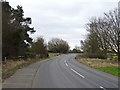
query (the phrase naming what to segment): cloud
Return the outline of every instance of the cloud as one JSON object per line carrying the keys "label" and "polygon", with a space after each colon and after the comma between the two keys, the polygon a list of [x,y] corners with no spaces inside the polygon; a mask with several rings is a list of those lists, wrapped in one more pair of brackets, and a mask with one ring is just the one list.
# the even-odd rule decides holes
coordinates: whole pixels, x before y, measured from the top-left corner
{"label": "cloud", "polygon": [[84,40],[86,38],[87,32],[85,28],[85,26],[89,21],[89,19],[95,16],[96,17],[102,16],[104,12],[108,12],[108,11],[117,7],[117,4],[119,0],[34,0],[36,1],[28,0],[7,0],[9,1],[11,6],[14,7],[15,7],[18,5],[22,5],[25,13],[25,17],[31,17],[32,19],[32,25],[30,26],[34,26],[36,30],[36,33],[30,36],[34,39],[35,39],[39,36],[43,36],[48,42],[51,38],[56,37],[61,38],[65,40],[70,44],[71,48],[74,48],[75,45],[79,46],[80,44],[80,40]]}

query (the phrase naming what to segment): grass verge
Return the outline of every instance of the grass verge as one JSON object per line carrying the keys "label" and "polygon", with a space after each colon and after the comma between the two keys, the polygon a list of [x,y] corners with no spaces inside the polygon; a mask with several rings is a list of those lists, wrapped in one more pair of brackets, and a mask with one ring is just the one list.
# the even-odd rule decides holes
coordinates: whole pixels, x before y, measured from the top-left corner
{"label": "grass verge", "polygon": [[49,53],[49,57],[51,58],[57,56],[63,55],[63,53]]}
{"label": "grass verge", "polygon": [[8,78],[14,74],[17,70],[27,66],[33,63],[43,60],[57,56],[61,55],[63,54],[55,53],[50,53],[48,58],[44,58],[36,60],[35,59],[25,60],[8,60],[5,62],[3,62],[2,67],[2,82],[4,82],[4,80]]}
{"label": "grass verge", "polygon": [[82,58],[81,56],[77,56],[76,59],[77,61],[88,66],[92,68],[94,68],[101,71],[106,72],[113,75],[118,76],[120,77],[120,72],[119,74],[120,68],[117,61],[105,59],[101,59],[91,58]]}
{"label": "grass verge", "polygon": [[118,76],[120,77],[120,74],[118,73],[120,69],[120,67],[94,67],[95,69],[105,72],[109,73],[113,75]]}
{"label": "grass verge", "polygon": [[8,61],[4,64],[2,66],[3,70],[2,68],[2,81],[3,81],[13,75],[17,70],[27,66],[33,63],[43,60],[48,59],[46,58],[41,58],[43,59],[35,60],[19,60],[15,61],[11,60]]}

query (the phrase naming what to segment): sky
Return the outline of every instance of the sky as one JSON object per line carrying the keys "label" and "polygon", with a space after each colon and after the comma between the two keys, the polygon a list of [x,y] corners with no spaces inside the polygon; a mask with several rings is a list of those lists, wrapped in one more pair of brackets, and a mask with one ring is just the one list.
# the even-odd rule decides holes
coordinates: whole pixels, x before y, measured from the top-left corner
{"label": "sky", "polygon": [[12,7],[16,8],[17,5],[21,5],[23,7],[24,13],[24,17],[30,17],[32,18],[32,22],[31,27],[34,27],[36,31],[34,34],[33,34],[29,36],[33,38],[33,40],[36,40],[37,37],[42,36],[45,40],[47,42],[53,38],[60,38],[68,42],[72,50],[75,46],[80,46],[80,42],[81,40],[85,40],[87,36],[86,25],[92,17],[102,17],[104,14],[104,12],[109,12],[109,10],[113,10],[113,9],[117,8],[119,0],[7,0],[10,4]]}

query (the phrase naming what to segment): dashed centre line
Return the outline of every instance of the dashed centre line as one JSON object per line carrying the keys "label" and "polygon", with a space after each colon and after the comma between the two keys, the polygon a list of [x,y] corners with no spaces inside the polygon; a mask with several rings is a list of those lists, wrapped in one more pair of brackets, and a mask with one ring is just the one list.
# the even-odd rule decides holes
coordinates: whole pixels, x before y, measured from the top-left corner
{"label": "dashed centre line", "polygon": [[65,65],[68,66],[67,62],[65,60]]}
{"label": "dashed centre line", "polygon": [[74,69],[70,68],[73,72],[80,76],[80,77],[85,78],[85,77],[76,71]]}
{"label": "dashed centre line", "polygon": [[[71,70],[78,75],[83,78],[84,78],[86,77],[82,75],[72,68],[69,69]],[[66,59],[64,62],[67,67],[68,65]],[[101,89],[106,90],[108,89],[103,88],[105,87],[100,86]]]}
{"label": "dashed centre line", "polygon": [[[80,76],[80,77],[84,78],[86,77],[82,75],[72,68],[70,68],[73,72]],[[67,67],[68,65],[66,59],[64,62]],[[105,87],[100,86],[101,89],[106,90],[108,89],[103,88]]]}
{"label": "dashed centre line", "polygon": [[103,88],[105,87],[100,86],[101,89],[106,90],[108,89]]}
{"label": "dashed centre line", "polygon": [[[85,78],[85,77],[76,71],[74,69],[70,68],[73,72],[80,76],[80,77]],[[68,66],[67,61],[66,63],[66,59],[64,62],[66,66]]]}

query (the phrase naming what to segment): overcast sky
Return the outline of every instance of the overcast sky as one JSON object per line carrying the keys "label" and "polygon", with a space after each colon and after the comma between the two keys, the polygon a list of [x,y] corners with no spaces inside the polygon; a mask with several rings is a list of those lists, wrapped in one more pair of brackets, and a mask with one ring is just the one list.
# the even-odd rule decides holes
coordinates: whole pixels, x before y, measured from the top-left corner
{"label": "overcast sky", "polygon": [[67,41],[72,49],[73,48],[76,46],[80,46],[80,40],[84,40],[86,38],[87,32],[85,28],[85,26],[88,22],[90,18],[102,16],[104,12],[109,12],[107,11],[112,10],[118,6],[118,4],[117,6],[119,0],[6,0],[9,1],[10,5],[15,8],[18,5],[24,6],[23,7],[25,17],[31,17],[32,19],[32,26],[35,28],[36,32],[31,36],[34,40],[38,37],[42,35],[45,39],[47,43],[51,38],[60,38]]}

